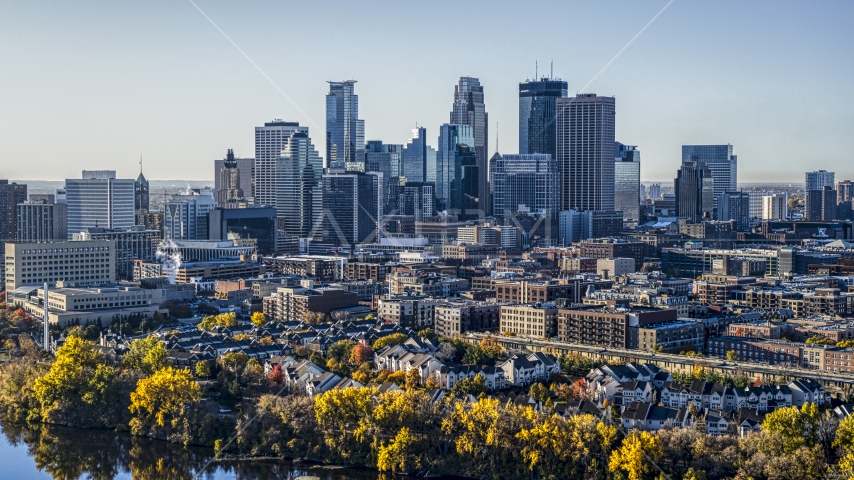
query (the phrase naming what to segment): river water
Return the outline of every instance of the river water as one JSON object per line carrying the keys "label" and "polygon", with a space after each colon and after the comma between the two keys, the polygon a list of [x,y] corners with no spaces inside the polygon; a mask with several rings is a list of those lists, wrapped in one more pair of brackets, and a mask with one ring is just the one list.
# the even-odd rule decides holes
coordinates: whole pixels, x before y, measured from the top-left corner
{"label": "river water", "polygon": [[0,480],[58,479],[65,480],[77,479],[178,480],[190,479],[211,480],[263,480],[282,479],[293,480],[301,476],[314,476],[324,480],[392,480],[411,478],[387,475],[368,470],[299,465],[278,461],[212,462],[213,453],[211,449],[196,448],[106,431],[83,430],[58,426],[42,425],[26,428],[0,424]]}

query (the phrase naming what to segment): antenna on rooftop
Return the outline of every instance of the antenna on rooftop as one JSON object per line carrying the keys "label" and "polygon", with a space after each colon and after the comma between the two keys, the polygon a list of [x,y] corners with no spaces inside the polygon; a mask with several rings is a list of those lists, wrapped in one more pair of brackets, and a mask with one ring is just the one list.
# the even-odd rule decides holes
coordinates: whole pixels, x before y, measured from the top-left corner
{"label": "antenna on rooftop", "polygon": [[553,74],[553,59],[551,60],[550,73],[550,79],[554,79]]}
{"label": "antenna on rooftop", "polygon": [[534,79],[535,81],[538,80],[538,64],[536,60],[535,61],[535,75]]}

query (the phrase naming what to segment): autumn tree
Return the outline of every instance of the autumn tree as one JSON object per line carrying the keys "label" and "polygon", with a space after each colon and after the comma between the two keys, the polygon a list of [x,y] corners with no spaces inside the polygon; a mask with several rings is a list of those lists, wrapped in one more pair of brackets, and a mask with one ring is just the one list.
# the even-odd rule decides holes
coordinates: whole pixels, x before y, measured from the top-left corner
{"label": "autumn tree", "polygon": [[141,371],[147,375],[149,375],[162,368],[166,365],[167,352],[163,343],[156,336],[149,336],[144,338],[131,341],[127,350],[122,357],[122,365],[127,368],[132,368]]}
{"label": "autumn tree", "polygon": [[339,363],[344,362],[348,362],[356,345],[356,342],[352,340],[340,340],[332,345],[330,345],[326,353],[327,357],[334,360]]}
{"label": "autumn tree", "polygon": [[386,381],[394,383],[399,386],[405,386],[406,382],[406,374],[404,371],[400,370],[392,373],[388,374]]}
{"label": "autumn tree", "polygon": [[392,346],[397,345],[404,342],[410,338],[407,335],[402,333],[395,333],[390,335],[385,336],[376,340],[372,346],[372,350],[377,351],[388,346]]}
{"label": "autumn tree", "polygon": [[417,334],[419,336],[418,337],[427,339],[434,340],[438,339],[438,336],[432,328],[424,328],[426,329],[419,330]]}
{"label": "autumn tree", "polygon": [[284,379],[284,375],[282,370],[279,364],[275,364],[270,372],[267,376],[268,380],[272,383],[277,384],[281,384]]}
{"label": "autumn tree", "polygon": [[231,340],[238,341],[251,341],[253,337],[249,334],[245,333],[241,333],[234,335]]}
{"label": "autumn tree", "polygon": [[353,348],[350,357],[350,362],[358,366],[360,366],[365,363],[371,361],[373,357],[373,353],[370,347],[363,343],[357,343]]}
{"label": "autumn tree", "polygon": [[254,312],[251,316],[250,320],[253,325],[260,328],[264,326],[267,322],[265,314],[262,312]]}
{"label": "autumn tree", "polygon": [[417,368],[411,368],[407,373],[406,371],[405,384],[407,389],[413,389],[418,387],[421,383],[421,371]]}
{"label": "autumn tree", "polygon": [[137,415],[131,422],[131,428],[136,434],[142,433],[149,420],[153,419],[157,425],[162,427],[169,423],[175,426],[186,406],[197,402],[201,396],[200,386],[193,380],[189,369],[176,369],[172,367],[167,367],[157,371],[149,377],[139,380],[135,391],[130,394],[131,403],[129,407],[130,413]]}
{"label": "autumn tree", "polygon": [[92,343],[77,337],[71,337],[56,351],[56,359],[47,373],[35,381],[33,392],[41,408],[41,416],[44,417],[50,409],[62,405],[69,405],[80,402],[90,405],[98,404],[104,400],[115,374],[112,367],[105,365],[102,353],[95,349]]}
{"label": "autumn tree", "polygon": [[208,361],[203,360],[197,362],[195,366],[195,370],[196,376],[202,378],[206,378],[210,377],[211,373],[211,367]]}
{"label": "autumn tree", "polygon": [[739,360],[739,356],[737,352],[733,350],[730,350],[726,352],[725,356],[726,360],[733,361],[737,361]]}
{"label": "autumn tree", "polygon": [[246,366],[250,358],[244,352],[230,352],[221,356],[217,361],[221,367],[231,372],[236,373]]}
{"label": "autumn tree", "polygon": [[487,391],[486,379],[482,375],[478,374],[473,377],[464,379],[456,382],[452,388],[452,392],[476,396]]}
{"label": "autumn tree", "polygon": [[646,474],[651,473],[654,468],[652,464],[662,457],[663,451],[658,437],[654,434],[646,431],[639,432],[632,430],[619,447],[613,451],[609,459],[608,468],[611,473],[625,472],[630,480],[642,480]]}
{"label": "autumn tree", "polygon": [[236,313],[232,312],[215,315],[211,315],[204,317],[200,323],[197,326],[200,330],[209,331],[216,327],[223,328],[232,327],[238,324]]}
{"label": "autumn tree", "polygon": [[545,402],[548,397],[548,389],[541,383],[537,382],[532,384],[529,388],[529,395],[534,399],[541,402]]}
{"label": "autumn tree", "polygon": [[436,389],[441,388],[441,384],[438,370],[429,375],[425,382],[425,388]]}

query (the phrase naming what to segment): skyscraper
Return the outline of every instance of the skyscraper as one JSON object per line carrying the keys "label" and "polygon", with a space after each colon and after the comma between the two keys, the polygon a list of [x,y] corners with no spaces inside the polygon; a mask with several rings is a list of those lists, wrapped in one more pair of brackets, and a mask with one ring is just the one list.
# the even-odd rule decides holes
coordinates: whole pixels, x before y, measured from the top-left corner
{"label": "skyscraper", "polygon": [[623,212],[624,222],[634,226],[638,223],[640,216],[640,152],[636,146],[625,145],[619,142],[615,142],[615,152],[614,175],[615,181],[614,192],[614,210]]}
{"label": "skyscraper", "polygon": [[174,195],[164,203],[164,239],[173,240],[208,240],[208,213],[216,207],[216,201],[212,195],[191,193]]}
{"label": "skyscraper", "polygon": [[611,97],[601,97],[594,94],[579,94],[571,98],[560,98],[556,100],[556,156],[561,180],[561,211],[570,209],[609,211],[614,211],[614,159],[613,155],[615,142],[615,99]]}
{"label": "skyscraper", "polygon": [[140,211],[142,213],[148,213],[150,206],[150,198],[149,183],[141,171],[134,183],[134,207],[136,211]]}
{"label": "skyscraper", "polygon": [[489,198],[488,175],[488,115],[485,109],[483,88],[477,78],[469,77],[460,77],[459,82],[455,87],[454,102],[450,117],[450,124],[470,125],[473,142],[467,144],[475,154],[478,171],[478,190],[480,197],[479,208],[483,209],[485,216],[491,215],[491,202]]}
{"label": "skyscraper", "polygon": [[496,153],[490,161],[490,184],[492,189],[493,213],[496,217],[511,216],[520,211],[536,213],[543,217],[557,220],[559,208],[559,180],[556,163],[549,154],[509,154],[501,155]]}
{"label": "skyscraper", "polygon": [[854,219],[854,183],[850,180],[846,180],[836,184],[837,198],[837,219],[842,220],[850,220]]}
{"label": "skyscraper", "polygon": [[412,139],[404,146],[403,158],[402,175],[410,182],[436,182],[436,150],[427,144],[426,133],[426,128],[419,127],[412,130]]}
{"label": "skyscraper", "polygon": [[735,228],[739,231],[747,231],[750,227],[750,194],[746,192],[726,192],[718,199],[718,220],[735,222]]}
{"label": "skyscraper", "polygon": [[805,191],[816,190],[820,190],[826,186],[833,188],[835,177],[835,172],[829,172],[825,170],[818,170],[811,172],[806,172],[805,177]]}
{"label": "skyscraper", "polygon": [[279,155],[276,160],[276,207],[279,217],[284,217],[285,232],[289,235],[306,238],[312,231],[322,205],[322,189],[323,161],[317,152],[306,131],[295,131],[284,142]]}
{"label": "skyscraper", "polygon": [[837,192],[830,186],[825,186],[820,189],[807,190],[806,194],[805,211],[804,219],[807,221],[830,221],[835,219],[837,215],[837,201],[836,203]]}
{"label": "skyscraper", "polygon": [[17,210],[16,206],[27,201],[27,185],[23,184],[11,183],[5,179],[0,179],[0,248],[6,242],[15,242],[17,231]]}
{"label": "skyscraper", "polygon": [[[280,119],[275,119],[271,122],[265,123],[263,127],[255,127],[255,166],[254,170],[255,180],[254,185],[255,203],[264,206],[278,206],[276,197],[278,189],[277,164],[277,159],[293,133],[298,132],[308,133],[308,127],[300,126],[298,122],[286,122]],[[283,215],[280,210],[279,215]]]}
{"label": "skyscraper", "polygon": [[221,166],[217,171],[217,177],[215,181],[214,197],[218,205],[227,208],[236,208],[240,206],[246,206],[247,202],[242,185],[241,173],[232,149],[228,149],[226,158],[220,162]]}
{"label": "skyscraper", "polygon": [[762,213],[761,218],[767,220],[784,220],[788,218],[788,193],[784,192],[780,192],[762,197]]}
{"label": "skyscraper", "polygon": [[[453,188],[459,188],[462,182],[463,168],[463,160],[474,153],[476,165],[476,150],[472,147],[474,140],[471,126],[459,124],[445,124],[440,127],[439,144],[436,162],[436,196],[443,210],[456,210],[461,208],[460,198],[453,198],[460,191],[452,192]],[[476,189],[467,194],[476,196],[479,201],[479,180]],[[460,212],[460,214],[474,214],[474,212]]]}
{"label": "skyscraper", "polygon": [[661,197],[661,185],[659,184],[652,184],[649,189],[649,198],[654,199],[662,198]]}
{"label": "skyscraper", "polygon": [[34,243],[42,242],[63,241],[67,240],[67,204],[57,204],[43,200],[32,200],[17,205],[17,242]]}
{"label": "skyscraper", "polygon": [[415,222],[422,222],[427,217],[435,214],[435,187],[434,183],[415,182],[407,182],[405,185],[396,189],[398,193],[398,215],[412,216]]}
{"label": "skyscraper", "polygon": [[367,242],[377,242],[378,226],[382,221],[383,209],[382,189],[383,175],[379,172],[362,173],[330,167],[322,179],[323,189],[322,232],[323,242],[345,247],[352,248],[358,243]]}
{"label": "skyscraper", "polygon": [[404,145],[396,144],[385,144],[381,141],[368,141],[365,149],[364,160],[365,172],[378,172],[383,174],[383,184],[381,187],[384,205],[384,211],[389,212],[397,209],[397,201],[393,187],[394,185],[398,185],[402,175],[403,157]]}
{"label": "skyscraper", "polygon": [[68,239],[74,234],[86,231],[91,227],[100,227],[114,229],[126,229],[132,227],[135,223],[135,181],[131,179],[116,179],[116,171],[83,171],[82,179],[66,179],[66,194],[68,209]]}
{"label": "skyscraper", "polygon": [[329,82],[330,90],[326,97],[326,150],[327,162],[360,163],[364,161],[364,121],[358,118],[358,96],[354,93],[355,79],[341,82]]}
{"label": "skyscraper", "polygon": [[737,156],[732,154],[733,148],[731,144],[724,145],[682,145],[682,158],[683,162],[698,162],[705,163],[712,172],[714,180],[714,201],[717,202],[717,198],[726,192],[737,191]]}
{"label": "skyscraper", "polygon": [[676,209],[678,217],[687,218],[691,224],[710,219],[714,208],[714,182],[713,173],[705,162],[697,162],[690,161],[682,163],[675,182]]}
{"label": "skyscraper", "polygon": [[567,98],[567,82],[556,79],[544,78],[537,80],[528,80],[519,83],[519,154],[533,154],[537,153],[548,154],[554,159],[556,142],[555,134],[556,130],[555,116],[556,112],[556,98]]}
{"label": "skyscraper", "polygon": [[237,158],[234,154],[232,149],[228,149],[227,157],[223,159],[218,159],[214,161],[214,185],[215,197],[220,206],[225,206],[222,199],[227,199],[229,195],[228,190],[231,190],[232,196],[238,193],[237,188],[241,191],[241,195],[246,203],[254,203],[254,187],[253,183],[254,179],[255,162],[255,158]]}

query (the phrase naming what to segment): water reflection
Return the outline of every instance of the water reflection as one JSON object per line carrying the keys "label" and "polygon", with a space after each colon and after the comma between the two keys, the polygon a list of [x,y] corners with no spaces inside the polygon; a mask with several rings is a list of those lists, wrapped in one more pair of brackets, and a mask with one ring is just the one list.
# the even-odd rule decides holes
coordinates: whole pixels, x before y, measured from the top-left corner
{"label": "water reflection", "polygon": [[[268,461],[220,462],[208,465],[212,458],[212,450],[190,447],[107,431],[83,430],[51,425],[38,425],[31,427],[0,425],[7,444],[3,451],[3,465],[15,464],[14,471],[30,471],[34,477],[37,470],[45,472],[57,480],[74,480],[82,478],[97,480],[108,480],[116,478],[180,480],[193,479],[196,473],[207,467],[198,479],[223,480],[228,479],[291,480],[303,475],[312,475],[324,480],[392,480],[393,477],[366,470],[334,469],[319,467],[298,467],[288,462]],[[4,476],[4,467],[0,465],[0,477]]]}

